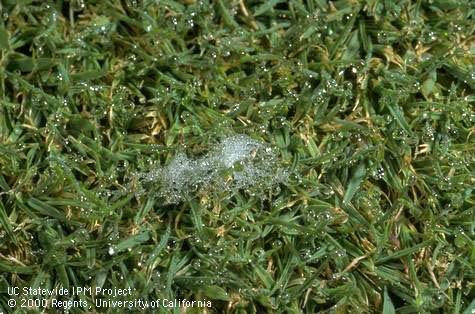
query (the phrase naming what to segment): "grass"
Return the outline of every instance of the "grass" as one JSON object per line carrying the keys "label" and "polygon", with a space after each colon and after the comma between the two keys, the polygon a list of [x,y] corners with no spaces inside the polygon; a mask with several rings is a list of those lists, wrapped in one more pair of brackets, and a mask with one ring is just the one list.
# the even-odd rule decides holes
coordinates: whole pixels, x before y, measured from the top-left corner
{"label": "grass", "polygon": [[[473,190],[475,182],[475,5],[471,0],[396,1],[369,0],[213,1],[133,0],[115,1],[1,1],[0,58],[0,313],[20,313],[26,309],[8,307],[8,287],[69,287],[133,288],[133,294],[119,300],[154,299],[211,300],[212,308],[187,308],[188,313],[473,313],[475,306],[475,201]],[[213,188],[204,191],[196,187],[177,202],[168,205],[158,183],[141,184],[141,178],[182,153],[197,159],[208,154],[220,139],[242,133],[274,149],[277,166],[288,171],[288,178],[272,189]],[[118,309],[74,307],[70,313],[116,313]],[[83,299],[92,305],[95,297],[88,294],[62,297],[62,301]],[[162,308],[150,312],[180,312],[186,308]],[[223,181],[231,179],[233,173],[223,173]]]}

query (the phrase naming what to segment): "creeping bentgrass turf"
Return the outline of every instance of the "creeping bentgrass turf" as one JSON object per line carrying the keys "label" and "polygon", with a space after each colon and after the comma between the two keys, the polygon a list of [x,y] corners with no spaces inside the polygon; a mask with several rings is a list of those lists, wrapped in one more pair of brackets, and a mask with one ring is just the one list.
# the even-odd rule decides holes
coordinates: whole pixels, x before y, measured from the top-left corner
{"label": "creeping bentgrass turf", "polygon": [[[153,309],[131,308],[130,312],[157,313],[368,313],[475,313],[475,70],[475,0],[289,0],[119,0],[91,0],[25,1],[5,0],[0,2],[0,313],[23,313],[21,297],[7,294],[15,287],[130,289],[132,294],[112,297],[110,301],[157,300],[211,301],[211,307],[188,307],[187,301]],[[89,305],[70,308],[69,313],[122,313],[126,309],[96,308],[94,301],[108,297],[85,292],[79,296],[71,294],[57,298],[64,301],[84,301]],[[30,311],[53,313],[63,311],[50,306]]]}

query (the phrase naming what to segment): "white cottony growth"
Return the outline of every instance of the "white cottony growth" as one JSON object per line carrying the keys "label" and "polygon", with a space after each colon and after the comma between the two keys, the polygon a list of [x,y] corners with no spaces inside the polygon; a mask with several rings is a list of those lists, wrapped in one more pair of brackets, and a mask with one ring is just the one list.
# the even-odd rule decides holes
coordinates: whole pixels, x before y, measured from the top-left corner
{"label": "white cottony growth", "polygon": [[221,142],[220,146],[218,146],[216,158],[223,163],[225,167],[232,167],[236,162],[244,160],[251,157],[252,153],[257,151],[257,149],[262,148],[262,144],[244,135],[239,135],[227,138],[226,138]]}
{"label": "white cottony growth", "polygon": [[194,175],[195,169],[195,161],[188,159],[186,155],[180,153],[173,159],[171,163],[162,170],[162,179],[172,188],[178,190],[183,189],[187,182],[186,178],[190,178]]}
{"label": "white cottony growth", "polygon": [[204,156],[199,158],[190,158],[182,153],[177,154],[167,166],[154,166],[149,172],[139,175],[139,181],[142,185],[141,192],[147,191],[151,192],[155,191],[169,203],[177,203],[189,197],[191,193],[210,191],[231,191],[239,189],[243,189],[254,194],[263,194],[287,179],[287,172],[278,165],[276,156],[272,149],[264,144],[245,135],[236,135],[225,138]]}

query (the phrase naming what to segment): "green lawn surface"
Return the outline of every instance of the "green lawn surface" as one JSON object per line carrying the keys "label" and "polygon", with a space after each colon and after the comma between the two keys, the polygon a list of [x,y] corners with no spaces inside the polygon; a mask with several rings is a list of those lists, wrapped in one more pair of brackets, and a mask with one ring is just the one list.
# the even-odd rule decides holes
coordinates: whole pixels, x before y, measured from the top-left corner
{"label": "green lawn surface", "polygon": [[[475,2],[470,0],[268,0],[119,0],[60,0],[56,1],[0,0],[0,313],[309,313],[475,313]],[[98,306],[97,300],[124,303]]]}

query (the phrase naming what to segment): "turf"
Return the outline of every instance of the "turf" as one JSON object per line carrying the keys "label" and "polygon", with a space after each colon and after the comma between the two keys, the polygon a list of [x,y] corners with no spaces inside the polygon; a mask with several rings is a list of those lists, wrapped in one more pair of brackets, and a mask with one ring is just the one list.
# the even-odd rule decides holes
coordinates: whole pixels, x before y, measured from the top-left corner
{"label": "turf", "polygon": [[[9,307],[9,287],[70,288],[78,287],[131,288],[133,293],[118,300],[210,300],[210,308],[162,307],[144,312],[247,313],[472,313],[475,309],[475,106],[475,2],[468,0],[395,1],[377,0],[314,0],[228,1],[224,0],[23,1],[1,0],[0,58],[0,313],[26,312],[19,306]],[[176,185],[174,175],[158,175],[180,160],[202,161],[225,141],[238,135],[272,151],[272,158],[260,158],[265,176],[253,176],[247,185],[231,184],[248,169],[241,161],[212,175],[212,185],[194,181],[185,188],[172,188],[178,196],[168,200],[166,192]],[[119,313],[124,309],[73,307],[69,313]],[[89,302],[102,297],[85,294],[60,298]],[[250,162],[256,155],[237,146]],[[47,307],[29,311],[58,312],[51,305]]]}

